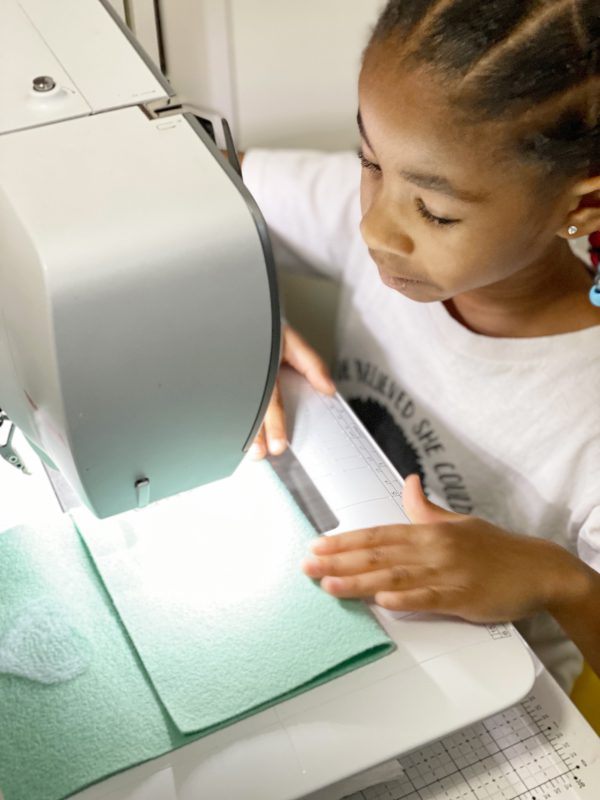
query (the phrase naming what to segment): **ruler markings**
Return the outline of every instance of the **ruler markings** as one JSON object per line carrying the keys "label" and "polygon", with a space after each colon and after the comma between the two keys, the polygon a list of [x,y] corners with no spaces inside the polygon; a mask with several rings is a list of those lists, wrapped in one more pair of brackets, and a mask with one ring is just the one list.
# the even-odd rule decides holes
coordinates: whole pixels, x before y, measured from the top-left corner
{"label": "ruler markings", "polygon": [[405,771],[400,779],[374,786],[349,796],[346,800],[555,800],[573,800],[581,795],[571,793],[581,787],[581,781],[576,777],[581,767],[576,757],[571,758],[571,747],[561,734],[557,734],[558,723],[545,713],[536,696],[532,695],[518,705],[397,760]]}
{"label": "ruler markings", "polygon": [[356,448],[382,485],[387,494],[398,507],[403,511],[402,498],[402,482],[394,477],[393,473],[388,464],[367,437],[342,404],[339,398],[333,397],[321,396],[321,400],[327,407],[341,429]]}

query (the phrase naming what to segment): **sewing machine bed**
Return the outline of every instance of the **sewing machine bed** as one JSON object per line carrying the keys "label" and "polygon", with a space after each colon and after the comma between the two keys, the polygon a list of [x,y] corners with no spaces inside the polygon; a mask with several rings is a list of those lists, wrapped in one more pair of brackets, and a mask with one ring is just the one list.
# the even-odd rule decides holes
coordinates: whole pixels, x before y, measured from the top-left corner
{"label": "sewing machine bed", "polygon": [[[414,614],[396,616],[375,608],[376,616],[397,647],[393,654],[210,734],[186,746],[97,784],[77,795],[80,800],[195,800],[199,796],[220,800],[242,797],[246,800],[294,800],[514,705],[529,691],[535,677],[530,653],[512,626],[475,626],[455,620]],[[339,398],[322,398],[291,373],[283,384],[294,452],[341,523],[336,531],[405,520],[401,507],[401,483],[390,465]],[[26,505],[15,502],[27,481],[36,488],[40,514],[59,516],[52,494],[40,470],[31,478],[11,473],[15,501],[13,517],[5,510],[0,522],[2,529],[16,522],[36,522],[30,496]],[[123,724],[115,708],[115,727]]]}

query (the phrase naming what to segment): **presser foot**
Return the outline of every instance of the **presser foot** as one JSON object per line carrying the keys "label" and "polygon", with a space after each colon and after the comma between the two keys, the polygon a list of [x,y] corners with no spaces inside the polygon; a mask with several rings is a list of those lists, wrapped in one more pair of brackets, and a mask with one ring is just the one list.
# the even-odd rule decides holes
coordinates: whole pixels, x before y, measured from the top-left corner
{"label": "presser foot", "polygon": [[12,444],[12,440],[15,432],[15,426],[6,415],[0,409],[0,429],[5,422],[10,424],[10,426],[7,439],[4,445],[0,445],[0,457],[16,468],[20,470],[25,474],[30,475],[30,473],[21,457]]}

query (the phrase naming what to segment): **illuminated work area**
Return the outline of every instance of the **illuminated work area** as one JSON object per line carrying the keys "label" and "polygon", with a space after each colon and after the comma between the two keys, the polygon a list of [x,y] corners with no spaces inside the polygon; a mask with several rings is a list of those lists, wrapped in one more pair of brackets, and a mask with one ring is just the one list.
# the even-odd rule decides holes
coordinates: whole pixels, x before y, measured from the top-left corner
{"label": "illuminated work area", "polygon": [[[381,6],[379,0],[279,3],[270,0],[0,0],[0,800],[535,800],[536,797],[592,800],[600,790],[600,742],[564,690],[582,668],[573,648],[532,647],[507,619],[401,606],[394,591],[414,566],[404,549],[387,585],[359,588],[366,575],[337,569],[353,557],[370,559],[366,580],[372,576],[392,536],[481,515],[473,490],[497,479],[492,457],[465,470],[453,449],[462,432],[441,426],[435,403],[457,407],[461,399],[443,393],[428,348],[407,355],[402,376],[375,360],[384,350],[378,331],[363,349],[360,323],[348,340],[355,350],[339,350],[339,319],[371,305],[386,315],[389,302],[400,310],[424,282],[409,277],[389,278],[370,245],[367,251],[337,218],[323,179],[330,175],[357,233],[370,236],[368,213],[360,221],[355,149],[363,138],[362,169],[376,180],[364,136],[387,141],[363,101],[356,131],[356,79]],[[376,288],[342,270],[370,252],[379,266]],[[276,165],[281,164],[309,198],[295,207]],[[315,241],[314,228],[301,215],[316,207],[331,244]],[[431,304],[448,341],[461,342],[441,303]],[[404,376],[426,374],[431,383],[421,398],[404,387]],[[521,488],[533,519],[542,515],[534,486]],[[285,409],[285,429],[279,430],[277,402]],[[419,473],[429,501],[408,474]],[[338,387],[326,386],[327,362]]]}

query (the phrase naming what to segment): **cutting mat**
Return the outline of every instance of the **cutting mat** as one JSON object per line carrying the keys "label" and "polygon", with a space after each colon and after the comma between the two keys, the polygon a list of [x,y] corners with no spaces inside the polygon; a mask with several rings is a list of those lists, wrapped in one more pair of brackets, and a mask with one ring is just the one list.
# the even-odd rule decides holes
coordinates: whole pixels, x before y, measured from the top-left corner
{"label": "cutting mat", "polygon": [[532,691],[520,704],[398,759],[398,778],[346,796],[348,800],[555,800],[597,800],[600,796],[600,740],[548,673],[543,670],[538,677]]}

